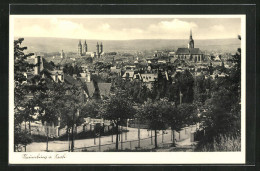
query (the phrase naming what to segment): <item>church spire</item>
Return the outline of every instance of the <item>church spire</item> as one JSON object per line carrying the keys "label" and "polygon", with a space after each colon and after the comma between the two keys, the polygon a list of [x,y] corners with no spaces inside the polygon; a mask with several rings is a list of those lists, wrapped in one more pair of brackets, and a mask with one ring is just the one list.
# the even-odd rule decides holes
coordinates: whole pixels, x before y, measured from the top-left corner
{"label": "church spire", "polygon": [[192,37],[192,29],[190,29],[190,36],[188,46],[189,49],[194,48],[194,41]]}

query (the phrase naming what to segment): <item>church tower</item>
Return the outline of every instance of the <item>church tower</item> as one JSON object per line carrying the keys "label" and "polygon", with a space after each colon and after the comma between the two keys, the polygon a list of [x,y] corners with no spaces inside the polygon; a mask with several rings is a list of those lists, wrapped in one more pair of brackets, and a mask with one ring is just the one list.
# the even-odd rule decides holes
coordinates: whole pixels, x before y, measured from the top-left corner
{"label": "church tower", "polygon": [[99,46],[98,41],[96,46],[97,50],[97,56],[99,59],[100,55]]}
{"label": "church tower", "polygon": [[78,50],[78,55],[81,56],[82,54],[82,45],[80,40],[79,39]]}
{"label": "church tower", "polygon": [[65,54],[63,50],[61,52],[61,58],[64,58],[65,56]]}
{"label": "church tower", "polygon": [[101,41],[100,49],[100,53],[104,52],[103,51],[103,46]]}
{"label": "church tower", "polygon": [[83,45],[83,54],[86,54],[87,50],[87,46],[86,39]]}
{"label": "church tower", "polygon": [[188,47],[189,49],[194,48],[194,41],[192,37],[192,30],[190,30],[190,35]]}

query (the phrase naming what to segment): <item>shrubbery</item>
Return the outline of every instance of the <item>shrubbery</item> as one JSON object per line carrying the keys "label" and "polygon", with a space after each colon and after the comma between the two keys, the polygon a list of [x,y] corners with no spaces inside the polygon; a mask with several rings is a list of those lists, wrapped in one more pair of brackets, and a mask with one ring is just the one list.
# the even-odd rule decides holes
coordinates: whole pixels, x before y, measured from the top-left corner
{"label": "shrubbery", "polygon": [[195,150],[196,151],[241,151],[241,136],[227,135],[222,134],[215,137],[210,140],[206,138],[207,139],[202,139],[198,144]]}

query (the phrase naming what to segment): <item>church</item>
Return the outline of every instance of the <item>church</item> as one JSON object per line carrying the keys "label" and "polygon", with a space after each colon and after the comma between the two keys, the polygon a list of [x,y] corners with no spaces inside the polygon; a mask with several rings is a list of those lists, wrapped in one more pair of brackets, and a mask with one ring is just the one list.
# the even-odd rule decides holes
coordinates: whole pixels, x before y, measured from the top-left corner
{"label": "church", "polygon": [[96,52],[88,52],[88,46],[86,42],[86,39],[85,41],[83,45],[82,45],[80,40],[79,39],[78,48],[78,56],[89,56],[93,58],[94,57],[100,58],[104,53],[103,50],[103,45],[101,41],[101,44],[98,44],[98,41],[96,47]]}
{"label": "church", "polygon": [[194,48],[194,41],[192,37],[192,32],[190,29],[190,36],[188,46],[188,48],[178,48],[175,54],[175,58],[177,59],[191,61],[196,62],[200,62],[204,61],[204,55],[200,49],[198,48]]}

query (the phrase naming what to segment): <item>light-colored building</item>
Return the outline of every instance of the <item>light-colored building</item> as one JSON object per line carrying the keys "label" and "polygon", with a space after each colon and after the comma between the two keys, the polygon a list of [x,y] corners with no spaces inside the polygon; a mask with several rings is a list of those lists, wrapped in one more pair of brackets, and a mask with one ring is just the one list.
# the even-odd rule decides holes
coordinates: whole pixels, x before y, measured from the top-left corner
{"label": "light-colored building", "polygon": [[64,82],[64,74],[62,70],[56,70],[52,71],[49,71],[53,80],[56,82],[60,82],[58,81],[63,82]]}

